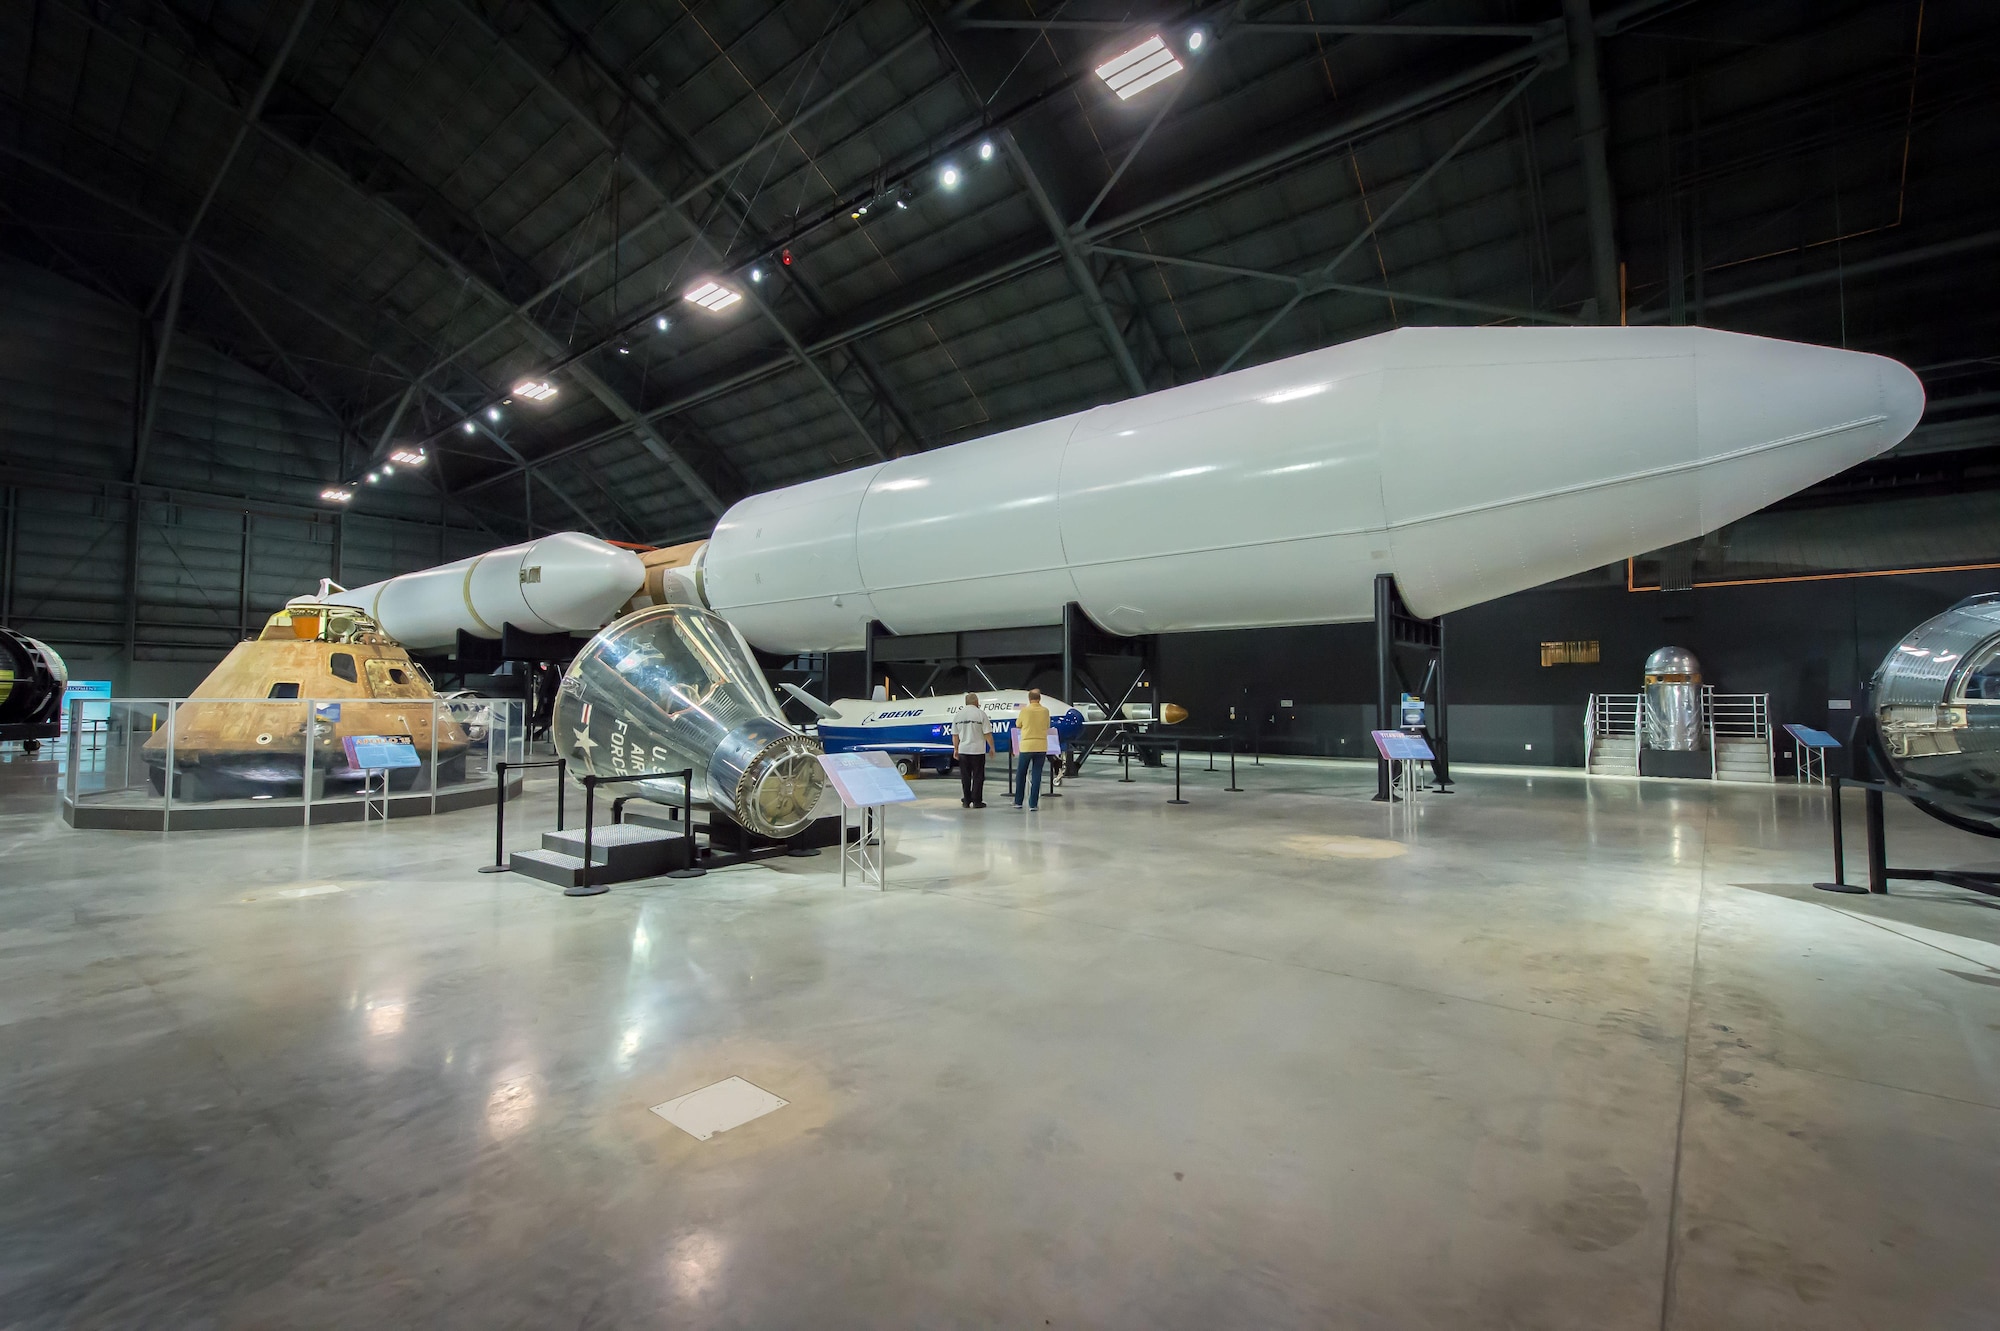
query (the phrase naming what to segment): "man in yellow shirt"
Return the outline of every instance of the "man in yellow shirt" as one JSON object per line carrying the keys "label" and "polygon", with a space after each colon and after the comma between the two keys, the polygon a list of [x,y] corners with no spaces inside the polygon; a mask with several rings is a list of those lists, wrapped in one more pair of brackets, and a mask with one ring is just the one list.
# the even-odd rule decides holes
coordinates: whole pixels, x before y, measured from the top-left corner
{"label": "man in yellow shirt", "polygon": [[1014,790],[1014,807],[1018,810],[1022,808],[1025,793],[1029,810],[1038,810],[1039,787],[1047,756],[1051,713],[1042,704],[1040,690],[1030,689],[1027,703],[1017,714],[1015,726],[1017,769]]}

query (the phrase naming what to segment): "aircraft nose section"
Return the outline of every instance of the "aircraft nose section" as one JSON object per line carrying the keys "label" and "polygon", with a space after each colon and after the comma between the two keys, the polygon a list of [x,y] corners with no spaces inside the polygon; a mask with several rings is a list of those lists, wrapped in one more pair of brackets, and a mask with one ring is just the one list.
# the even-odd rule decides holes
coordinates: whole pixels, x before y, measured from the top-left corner
{"label": "aircraft nose section", "polygon": [[1873,457],[1905,438],[1923,413],[1923,388],[1915,375],[1899,362],[1872,354],[1710,331],[1697,352],[1697,423],[1701,469],[1701,528],[1710,531]]}

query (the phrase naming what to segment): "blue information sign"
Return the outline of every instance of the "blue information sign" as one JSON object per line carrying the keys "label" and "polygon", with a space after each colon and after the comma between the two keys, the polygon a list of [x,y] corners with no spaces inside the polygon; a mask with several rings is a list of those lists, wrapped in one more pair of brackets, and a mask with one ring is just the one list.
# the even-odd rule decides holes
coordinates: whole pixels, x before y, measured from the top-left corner
{"label": "blue information sign", "polygon": [[879,750],[819,755],[819,761],[846,807],[859,808],[913,801],[916,796],[887,754]]}
{"label": "blue information sign", "polygon": [[1396,730],[1378,730],[1370,732],[1382,758],[1394,761],[1434,761],[1434,755],[1422,735]]}
{"label": "blue information sign", "polygon": [[378,770],[420,767],[421,761],[410,736],[348,735],[342,740],[350,768],[360,770]]}

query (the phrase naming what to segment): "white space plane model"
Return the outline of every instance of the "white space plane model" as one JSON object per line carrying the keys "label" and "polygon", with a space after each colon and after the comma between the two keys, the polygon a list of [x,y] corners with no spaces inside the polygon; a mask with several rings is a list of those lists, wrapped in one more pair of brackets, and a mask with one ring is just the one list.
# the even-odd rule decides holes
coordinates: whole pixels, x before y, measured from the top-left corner
{"label": "white space plane model", "polygon": [[[952,753],[952,729],[956,713],[965,705],[963,693],[903,699],[837,700],[830,704],[789,682],[779,687],[818,716],[817,732],[825,752],[883,751],[905,760],[906,770],[947,767]],[[1009,738],[1020,709],[1028,704],[1026,690],[979,690],[980,705],[991,726],[995,751],[1010,752]],[[1051,713],[1051,725],[1063,752],[1073,747],[1089,722],[1081,710],[1045,694],[1042,701]]]}
{"label": "white space plane model", "polygon": [[622,610],[655,603],[700,605],[720,615],[758,648],[779,653],[861,649],[870,620],[900,634],[1053,624],[1074,601],[1103,628],[1122,634],[1370,620],[1376,574],[1391,573],[1413,612],[1433,617],[1709,532],[1892,447],[1911,432],[1925,408],[1921,381],[1901,363],[1877,356],[1693,327],[1407,328],[750,497],[728,509],[707,542],[641,555],[569,532],[329,597],[371,613],[391,636],[416,650],[452,643],[458,630],[494,639],[507,621],[535,632],[593,631]]}

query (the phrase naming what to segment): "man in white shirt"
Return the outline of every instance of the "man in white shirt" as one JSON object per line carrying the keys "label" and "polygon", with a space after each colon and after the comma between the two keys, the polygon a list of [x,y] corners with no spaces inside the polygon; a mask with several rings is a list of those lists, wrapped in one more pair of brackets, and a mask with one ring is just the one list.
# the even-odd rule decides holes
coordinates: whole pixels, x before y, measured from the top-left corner
{"label": "man in white shirt", "polygon": [[953,753],[959,765],[962,787],[962,807],[986,808],[983,798],[986,758],[992,746],[990,725],[975,692],[965,695],[965,704],[953,714]]}

